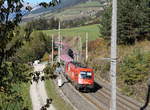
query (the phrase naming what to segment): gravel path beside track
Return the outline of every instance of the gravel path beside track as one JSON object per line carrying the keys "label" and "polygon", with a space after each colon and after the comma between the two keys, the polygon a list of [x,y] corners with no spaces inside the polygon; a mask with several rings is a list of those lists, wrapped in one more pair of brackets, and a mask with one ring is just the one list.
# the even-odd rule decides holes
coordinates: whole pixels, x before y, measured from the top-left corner
{"label": "gravel path beside track", "polygon": [[[45,87],[44,82],[44,81],[39,80],[38,83],[34,81],[32,81],[32,83],[30,87],[30,98],[31,96],[33,110],[40,110],[40,108],[46,104],[46,99],[48,98]],[[37,71],[41,71],[41,75],[40,76],[45,74],[42,72],[45,67],[45,65],[43,64],[38,64],[34,66],[34,72]],[[54,106],[51,104],[49,108],[46,109],[48,110],[56,110]]]}

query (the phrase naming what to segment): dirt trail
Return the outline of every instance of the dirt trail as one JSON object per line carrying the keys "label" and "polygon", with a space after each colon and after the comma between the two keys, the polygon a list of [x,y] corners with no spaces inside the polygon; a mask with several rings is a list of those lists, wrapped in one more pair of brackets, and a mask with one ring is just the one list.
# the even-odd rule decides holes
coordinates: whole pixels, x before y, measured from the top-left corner
{"label": "dirt trail", "polygon": [[[45,87],[44,82],[44,81],[39,80],[37,84],[35,81],[31,81],[33,82],[31,86],[30,87],[30,98],[31,96],[33,110],[40,110],[41,107],[46,104],[46,99],[48,98]],[[41,75],[39,76],[43,76],[45,74],[42,72],[45,67],[45,64],[38,64],[34,66],[34,71],[41,71]],[[56,110],[54,106],[51,104],[49,108],[46,109],[48,110]]]}

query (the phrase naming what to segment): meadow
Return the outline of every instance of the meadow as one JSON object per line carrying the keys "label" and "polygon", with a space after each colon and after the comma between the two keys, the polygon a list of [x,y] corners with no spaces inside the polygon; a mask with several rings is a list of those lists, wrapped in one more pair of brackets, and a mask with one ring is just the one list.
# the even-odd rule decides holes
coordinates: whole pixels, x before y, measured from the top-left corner
{"label": "meadow", "polygon": [[[97,39],[100,35],[99,32],[99,25],[97,24],[93,24],[95,25],[84,26],[72,28],[61,29],[60,32],[61,36],[66,37],[73,37],[80,36],[82,38],[82,42],[85,42],[86,34],[87,31],[89,38],[88,36],[89,40],[89,41]],[[52,35],[57,36],[58,36],[58,30],[54,29],[56,30],[43,30],[42,32],[46,34],[51,37]]]}

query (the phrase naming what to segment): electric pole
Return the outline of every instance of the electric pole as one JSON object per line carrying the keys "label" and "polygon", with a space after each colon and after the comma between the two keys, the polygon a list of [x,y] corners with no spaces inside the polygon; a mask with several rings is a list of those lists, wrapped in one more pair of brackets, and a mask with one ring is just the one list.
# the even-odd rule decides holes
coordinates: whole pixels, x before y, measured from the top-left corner
{"label": "electric pole", "polygon": [[[62,51],[62,36],[60,34],[60,55]],[[59,30],[60,32],[60,29]]]}
{"label": "electric pole", "polygon": [[111,69],[110,67],[111,82],[112,85],[111,90],[112,94],[111,95],[111,104],[110,108],[111,106],[110,110],[116,110],[116,72],[117,56],[117,0],[112,0],[112,25],[111,29],[112,27],[111,34]]}
{"label": "electric pole", "polygon": [[59,24],[58,29],[59,27],[58,32],[58,37],[59,41],[58,52],[58,61],[60,64],[60,40],[61,42],[60,35],[60,22],[59,20]]}
{"label": "electric pole", "polygon": [[78,43],[76,51],[77,49],[77,62],[80,58],[80,38],[81,37],[77,36],[77,41]]}
{"label": "electric pole", "polygon": [[80,61],[83,59],[81,58],[82,56],[82,43],[80,35],[79,37],[79,44],[80,56]]}
{"label": "electric pole", "polygon": [[88,59],[88,33],[86,31],[86,62]]}
{"label": "electric pole", "polygon": [[54,43],[53,38],[53,34],[52,36],[52,66],[53,64],[53,60],[54,54],[53,56],[54,52],[54,50],[53,41]]}

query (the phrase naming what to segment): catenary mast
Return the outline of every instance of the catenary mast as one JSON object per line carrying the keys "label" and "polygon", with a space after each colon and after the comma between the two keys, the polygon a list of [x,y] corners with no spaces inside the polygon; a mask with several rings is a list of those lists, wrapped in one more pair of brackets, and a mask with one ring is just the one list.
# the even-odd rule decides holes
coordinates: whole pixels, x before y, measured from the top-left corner
{"label": "catenary mast", "polygon": [[110,110],[116,110],[116,72],[117,56],[117,0],[112,0],[112,25],[111,29],[112,27],[111,34],[111,69],[110,67],[111,82],[112,85],[111,90],[112,94],[111,95],[111,104],[110,108],[111,106]]}

